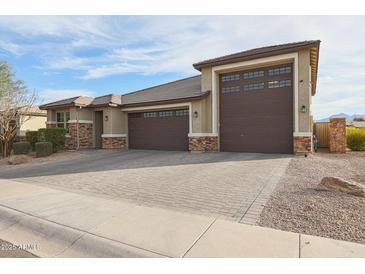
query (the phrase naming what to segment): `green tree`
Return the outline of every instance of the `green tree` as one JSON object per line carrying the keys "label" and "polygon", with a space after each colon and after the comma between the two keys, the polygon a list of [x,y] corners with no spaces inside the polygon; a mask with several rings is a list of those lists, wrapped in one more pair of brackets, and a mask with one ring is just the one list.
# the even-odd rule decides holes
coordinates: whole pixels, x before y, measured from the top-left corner
{"label": "green tree", "polygon": [[355,116],[353,119],[353,121],[359,121],[357,122],[365,121],[365,119],[363,117],[359,116]]}
{"label": "green tree", "polygon": [[9,156],[11,151],[13,142],[16,135],[17,131],[22,124],[29,119],[29,116],[23,114],[30,113],[34,106],[36,98],[35,92],[29,92],[23,81],[15,79],[15,75],[10,66],[6,63],[0,61],[0,149],[3,156],[5,157]]}

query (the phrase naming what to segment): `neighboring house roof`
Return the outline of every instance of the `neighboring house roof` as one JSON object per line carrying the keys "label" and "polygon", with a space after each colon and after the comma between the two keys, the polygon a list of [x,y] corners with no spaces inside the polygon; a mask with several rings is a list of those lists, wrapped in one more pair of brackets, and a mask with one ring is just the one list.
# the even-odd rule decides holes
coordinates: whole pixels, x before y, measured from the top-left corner
{"label": "neighboring house roof", "polygon": [[79,106],[85,106],[91,103],[93,99],[94,98],[83,96],[78,96],[70,98],[69,98],[53,102],[39,106],[39,107],[41,110],[50,108],[59,107]]}
{"label": "neighboring house roof", "polygon": [[27,108],[27,109],[23,111],[24,110],[19,110],[19,111],[22,115],[35,116],[47,116],[47,114],[46,110],[42,110],[37,106],[33,106],[29,108]]}
{"label": "neighboring house roof", "polygon": [[351,121],[346,123],[348,124],[346,125],[350,125],[358,128],[365,128],[365,121]]}
{"label": "neighboring house roof", "polygon": [[122,95],[122,105],[128,106],[160,102],[169,101],[179,101],[188,99],[190,100],[196,98],[197,100],[208,93],[201,93],[201,75],[191,77],[171,82],[157,86],[145,89]]}
{"label": "neighboring house roof", "polygon": [[215,58],[206,60],[193,64],[195,69],[200,70],[205,67],[209,67],[214,66],[227,64],[237,62],[249,60],[271,56],[276,55],[293,52],[304,49],[311,49],[311,56],[312,80],[312,93],[314,96],[316,89],[316,85],[318,65],[319,47],[321,40],[310,40],[308,41],[304,41],[263,47],[248,50]]}
{"label": "neighboring house roof", "polygon": [[106,95],[94,98],[92,101],[88,106],[89,107],[95,107],[113,105],[121,105],[121,95],[111,94],[107,94],[109,95]]}

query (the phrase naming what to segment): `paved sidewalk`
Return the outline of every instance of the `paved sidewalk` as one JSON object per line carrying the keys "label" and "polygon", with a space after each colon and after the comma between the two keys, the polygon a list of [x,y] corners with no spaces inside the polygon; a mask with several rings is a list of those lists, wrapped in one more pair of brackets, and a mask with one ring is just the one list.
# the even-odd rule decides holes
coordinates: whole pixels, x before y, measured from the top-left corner
{"label": "paved sidewalk", "polygon": [[273,257],[277,258],[282,257],[294,258],[305,257],[365,257],[365,245],[334,240],[243,224],[215,218],[132,204],[119,201],[89,196],[6,180],[0,180],[0,238],[17,245],[30,245],[38,247],[31,251],[36,255],[42,257]]}

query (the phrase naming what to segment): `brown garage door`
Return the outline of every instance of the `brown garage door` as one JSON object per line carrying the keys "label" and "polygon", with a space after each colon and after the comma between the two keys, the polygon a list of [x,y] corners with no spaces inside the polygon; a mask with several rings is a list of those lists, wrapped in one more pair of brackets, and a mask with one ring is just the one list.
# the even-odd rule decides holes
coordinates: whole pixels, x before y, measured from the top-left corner
{"label": "brown garage door", "polygon": [[293,147],[293,71],[291,64],[277,66],[245,71],[220,75],[220,151],[258,152],[267,153],[293,153]]}
{"label": "brown garage door", "polygon": [[180,109],[178,110],[169,110],[145,112],[133,113],[129,113],[128,117],[129,145],[130,149],[143,149],[166,150],[188,150],[189,115],[188,109]]}

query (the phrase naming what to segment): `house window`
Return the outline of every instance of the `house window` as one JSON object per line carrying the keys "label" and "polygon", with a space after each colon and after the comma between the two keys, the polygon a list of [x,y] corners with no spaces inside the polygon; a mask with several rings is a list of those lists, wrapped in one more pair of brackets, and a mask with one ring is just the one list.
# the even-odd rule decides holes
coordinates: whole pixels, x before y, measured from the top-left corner
{"label": "house window", "polygon": [[155,112],[147,112],[145,113],[144,114],[144,118],[152,118],[157,117],[157,113]]}
{"label": "house window", "polygon": [[159,112],[159,117],[168,117],[173,116],[173,111],[163,111]]}
{"label": "house window", "polygon": [[189,116],[189,110],[187,109],[183,109],[185,110],[176,110],[176,116]]}
{"label": "house window", "polygon": [[231,93],[235,93],[240,92],[240,86],[235,86],[231,87],[223,87],[222,90],[222,94]]}
{"label": "house window", "polygon": [[240,79],[240,75],[238,74],[231,74],[233,75],[228,75],[222,76],[221,80],[223,81],[221,82],[236,81]]}
{"label": "house window", "polygon": [[244,85],[244,90],[247,91],[253,91],[263,89],[265,88],[265,83],[261,82],[262,83],[256,83]]}
{"label": "house window", "polygon": [[270,69],[268,71],[268,75],[271,76],[283,74],[291,73],[291,66],[284,66],[286,67],[282,67]]}
{"label": "house window", "polygon": [[64,128],[68,130],[69,126],[70,114],[70,112],[58,112],[56,113],[56,117],[57,127],[60,128]]}
{"label": "house window", "polygon": [[291,84],[291,80],[280,80],[278,81],[272,81],[268,82],[268,88],[276,88],[291,87],[292,83]]}
{"label": "house window", "polygon": [[253,71],[244,73],[243,75],[244,79],[250,79],[259,77],[263,77],[264,76],[264,72],[263,70],[259,70],[257,71]]}

